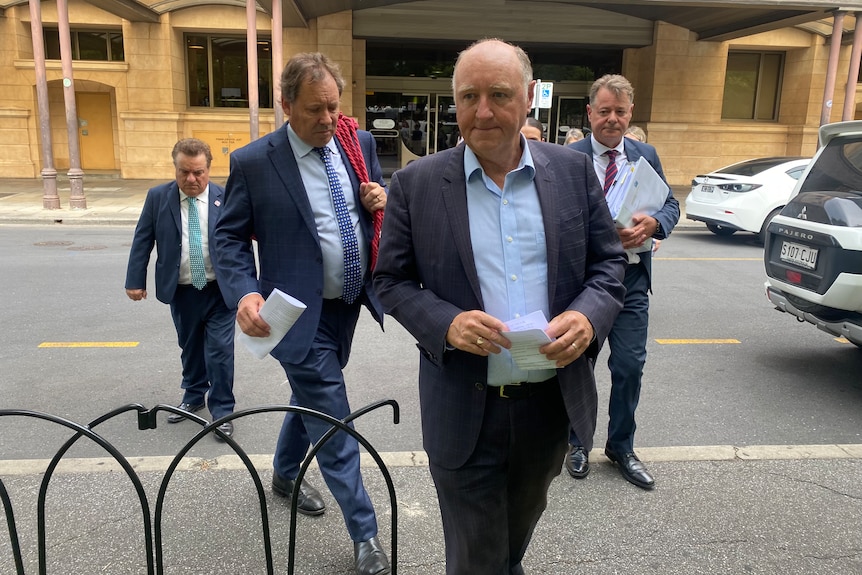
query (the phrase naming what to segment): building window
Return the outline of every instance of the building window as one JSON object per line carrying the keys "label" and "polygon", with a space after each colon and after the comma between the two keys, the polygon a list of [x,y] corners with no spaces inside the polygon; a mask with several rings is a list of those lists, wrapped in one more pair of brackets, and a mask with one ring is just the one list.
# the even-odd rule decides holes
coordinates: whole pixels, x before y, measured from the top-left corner
{"label": "building window", "polygon": [[[70,30],[72,60],[108,61],[124,61],[124,52],[122,32],[101,30],[97,31],[77,30]],[[61,60],[59,30],[55,29],[43,29],[46,59]]]}
{"label": "building window", "polygon": [[[189,105],[195,107],[227,107],[248,108],[248,75],[247,38],[241,36],[187,35],[185,39],[186,46]],[[272,108],[272,60],[270,39],[258,39],[258,84],[260,108]]]}
{"label": "building window", "polygon": [[765,52],[729,52],[728,57],[723,100],[722,119],[755,120],[777,121],[779,97],[783,70],[784,57],[783,53]]}

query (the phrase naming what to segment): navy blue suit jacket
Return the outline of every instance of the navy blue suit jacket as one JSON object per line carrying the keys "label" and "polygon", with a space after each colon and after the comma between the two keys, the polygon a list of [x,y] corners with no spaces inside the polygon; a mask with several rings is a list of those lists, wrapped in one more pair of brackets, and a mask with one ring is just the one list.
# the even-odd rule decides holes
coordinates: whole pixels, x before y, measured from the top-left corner
{"label": "navy blue suit jacket", "polygon": [[[215,242],[219,260],[217,272],[220,287],[230,307],[236,307],[241,297],[256,291],[266,298],[275,287],[308,305],[296,323],[271,353],[278,361],[298,363],[304,359],[313,341],[319,322],[323,300],[323,257],[313,213],[288,136],[286,125],[231,154],[224,209],[215,232]],[[381,168],[377,159],[375,141],[370,133],[359,130],[359,140],[371,181],[384,185]],[[382,326],[383,311],[371,285],[371,273],[365,277],[362,301]],[[359,209],[363,241],[369,246],[373,235],[372,215],[366,209]],[[347,161],[356,206],[362,206],[359,196],[359,179]],[[251,241],[253,235],[258,241],[260,270],[256,270]]]}
{"label": "navy blue suit jacket", "polygon": [[[376,289],[387,311],[417,339],[420,355],[419,387],[424,447],[433,462],[447,468],[462,467],[474,450],[482,424],[486,392],[488,358],[446,348],[446,333],[455,316],[465,310],[483,309],[482,294],[471,245],[464,166],[464,144],[416,161],[392,175],[378,261],[374,274]],[[535,183],[542,211],[546,238],[550,313],[554,317],[567,310],[579,310],[592,322],[597,340],[582,357],[557,373],[570,421],[580,437],[591,438],[595,430],[597,399],[592,367],[599,345],[607,336],[623,303],[626,260],[589,156],[558,145],[532,141],[528,143],[536,168]]]}
{"label": "navy blue suit jacket", "polygon": [[[644,156],[661,178],[667,183],[656,149],[652,145],[623,137],[624,147],[627,161],[635,162]],[[665,239],[671,232],[678,221],[680,214],[678,202],[673,195],[672,190],[670,190],[664,207],[655,214],[649,214],[661,224],[661,233],[657,233],[653,237],[660,240]],[[592,158],[593,150],[591,136],[568,145],[568,147],[587,154]],[[649,276],[651,286],[651,265],[652,251],[646,251],[637,253]]]}
{"label": "navy blue suit jacket", "polygon": [[[147,272],[150,255],[155,244],[157,252],[155,272],[156,298],[163,303],[170,303],[173,299],[178,283],[180,262],[182,252],[182,226],[179,187],[175,181],[151,188],[148,192],[134,235],[128,263],[125,289],[147,289]],[[224,188],[210,181],[209,185],[208,226],[209,249],[211,261],[216,267],[215,249],[212,239],[223,199]]]}

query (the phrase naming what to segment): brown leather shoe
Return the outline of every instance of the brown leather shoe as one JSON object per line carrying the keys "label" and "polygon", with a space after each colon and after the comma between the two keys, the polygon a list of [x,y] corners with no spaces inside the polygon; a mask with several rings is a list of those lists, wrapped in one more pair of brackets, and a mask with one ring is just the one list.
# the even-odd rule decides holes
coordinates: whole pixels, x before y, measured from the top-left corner
{"label": "brown leather shoe", "polygon": [[391,573],[389,561],[376,536],[366,541],[358,542],[354,542],[355,571],[357,575],[387,575]]}
{"label": "brown leather shoe", "polygon": [[[326,506],[319,492],[303,480],[300,487],[297,503],[297,511],[302,514],[309,516],[318,516],[324,513]],[[287,499],[289,503],[295,485],[295,481],[282,478],[277,473],[273,472],[272,485],[272,489],[275,494],[279,496]]]}

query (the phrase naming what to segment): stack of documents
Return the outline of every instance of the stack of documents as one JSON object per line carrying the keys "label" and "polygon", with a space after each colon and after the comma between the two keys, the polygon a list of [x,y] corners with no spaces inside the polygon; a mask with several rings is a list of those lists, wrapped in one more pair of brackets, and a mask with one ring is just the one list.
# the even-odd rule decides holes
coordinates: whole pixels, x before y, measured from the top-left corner
{"label": "stack of documents", "polygon": [[[633,215],[638,214],[653,215],[663,207],[670,192],[669,187],[644,157],[640,157],[635,163],[630,162],[621,170],[617,179],[607,193],[606,198],[610,212],[618,228],[630,228],[633,224]],[[626,251],[630,253],[629,261],[634,264],[637,260],[631,256],[636,252],[649,251],[652,247],[652,241],[647,241],[639,248]]]}
{"label": "stack of documents", "polygon": [[620,172],[618,178],[607,194],[606,199],[611,213],[617,226],[621,228],[631,227],[633,223],[632,217],[638,213],[652,215],[663,207],[668,196],[670,189],[645,158],[641,156],[636,163],[629,162]]}

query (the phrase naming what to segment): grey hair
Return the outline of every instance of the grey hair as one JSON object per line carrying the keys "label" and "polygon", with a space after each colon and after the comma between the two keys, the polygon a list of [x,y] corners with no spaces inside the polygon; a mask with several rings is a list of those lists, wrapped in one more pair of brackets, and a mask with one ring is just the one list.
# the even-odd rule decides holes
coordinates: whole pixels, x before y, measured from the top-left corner
{"label": "grey hair", "polygon": [[597,94],[600,89],[605,88],[613,94],[618,97],[626,95],[630,103],[634,103],[634,88],[627,78],[621,75],[607,74],[595,81],[590,88],[589,97],[590,105],[594,107]]}

